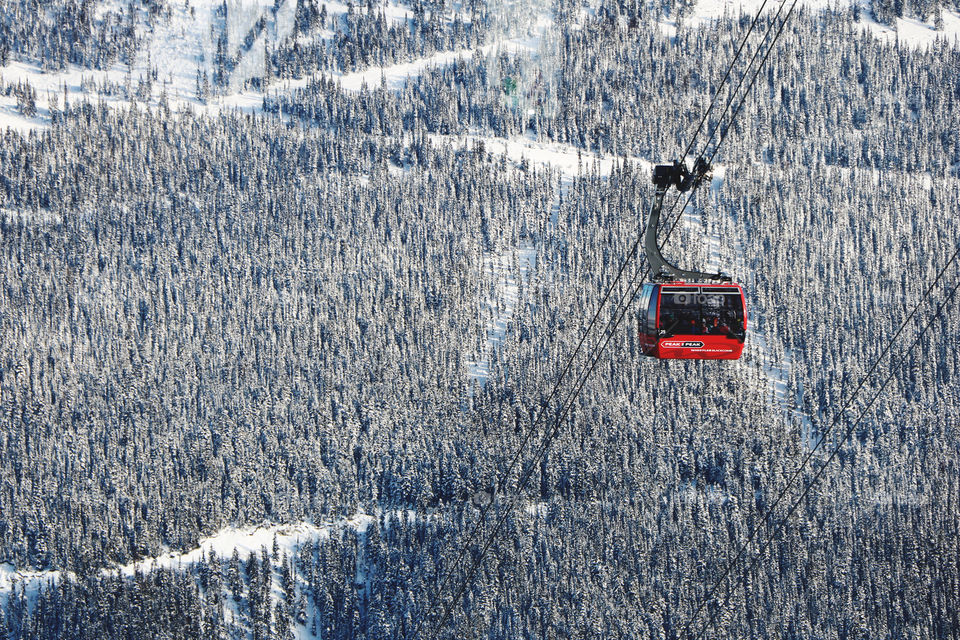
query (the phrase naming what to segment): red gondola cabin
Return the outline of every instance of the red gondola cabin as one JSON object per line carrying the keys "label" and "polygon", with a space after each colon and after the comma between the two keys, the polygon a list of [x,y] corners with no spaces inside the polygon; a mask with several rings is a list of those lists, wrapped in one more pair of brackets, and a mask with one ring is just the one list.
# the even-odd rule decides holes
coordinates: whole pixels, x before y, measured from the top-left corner
{"label": "red gondola cabin", "polygon": [[722,284],[670,282],[670,283],[645,283],[640,296],[639,317],[639,334],[642,351],[645,355],[661,359],[738,359],[743,351],[747,325],[744,296],[741,286],[731,283]]}

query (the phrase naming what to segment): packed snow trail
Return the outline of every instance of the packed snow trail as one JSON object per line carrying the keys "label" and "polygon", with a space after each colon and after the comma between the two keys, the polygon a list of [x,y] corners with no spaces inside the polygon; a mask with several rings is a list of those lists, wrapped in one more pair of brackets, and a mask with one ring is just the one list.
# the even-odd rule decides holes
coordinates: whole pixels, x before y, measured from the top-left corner
{"label": "packed snow trail", "polygon": [[[481,283],[488,295],[481,295],[480,309],[486,334],[476,358],[467,362],[467,374],[472,382],[484,387],[489,378],[493,359],[506,338],[506,333],[522,299],[522,290],[529,286],[537,269],[537,248],[533,242],[527,241],[517,247],[507,248],[496,254],[484,251],[480,268],[482,276]],[[552,228],[557,227],[560,203],[576,177],[589,170],[604,176],[609,175],[619,158],[587,151],[565,144],[538,141],[533,136],[518,136],[510,139],[485,136],[448,136],[436,134],[429,137],[436,144],[454,144],[466,147],[474,147],[480,142],[490,154],[505,156],[516,167],[528,164],[555,169],[559,175],[555,196],[549,211],[549,222]],[[638,158],[630,158],[632,162],[648,168],[651,164]]]}
{"label": "packed snow trail", "polygon": [[700,249],[706,251],[704,270],[710,272],[723,272],[731,276],[743,286],[748,303],[748,328],[745,349],[739,365],[758,370],[767,388],[767,398],[784,413],[799,422],[801,445],[807,450],[815,445],[815,431],[810,417],[797,409],[799,392],[790,393],[789,382],[793,359],[789,349],[774,349],[766,334],[767,319],[760,315],[758,309],[749,302],[751,293],[755,287],[755,273],[748,268],[742,228],[732,216],[726,213],[721,205],[720,194],[726,175],[727,167],[717,165],[714,169],[710,190],[711,211],[705,217],[689,207],[684,211],[682,219],[684,228],[703,245]]}
{"label": "packed snow trail", "polygon": [[536,250],[531,242],[520,247],[505,250],[498,254],[484,253],[481,271],[481,284],[493,282],[491,294],[481,303],[481,312],[486,318],[485,326],[487,334],[477,359],[468,362],[468,376],[482,387],[489,378],[491,361],[505,339],[509,325],[520,301],[522,288],[528,284],[536,268]]}
{"label": "packed snow trail", "polygon": [[[164,99],[173,112],[185,107],[204,114],[235,110],[250,114],[262,112],[263,99],[269,94],[293,92],[318,77],[334,77],[346,91],[359,91],[362,87],[398,90],[430,68],[438,68],[479,55],[492,55],[500,51],[535,54],[548,36],[556,31],[548,13],[539,13],[529,18],[531,25],[524,36],[498,35],[494,41],[475,48],[440,52],[414,60],[344,74],[325,72],[294,79],[277,79],[262,91],[245,88],[246,80],[263,76],[265,45],[283,42],[293,36],[297,0],[227,0],[227,18],[222,17],[224,0],[192,0],[187,3],[169,3],[169,15],[156,16],[148,29],[144,22],[137,22],[138,35],[144,43],[132,65],[117,63],[105,70],[88,69],[69,64],[64,71],[46,71],[35,61],[13,60],[0,68],[0,83],[11,85],[27,81],[36,93],[36,114],[27,116],[18,108],[16,96],[0,94],[0,130],[9,127],[25,133],[50,126],[54,112],[63,104],[64,98],[71,103],[85,100],[123,107],[135,102],[154,108]],[[939,41],[960,48],[960,14],[947,8],[941,8],[942,27],[937,29],[933,23],[897,17],[892,28],[874,21],[868,0],[846,0],[851,6],[859,5],[861,27],[885,43],[912,48],[930,48]],[[700,0],[683,20],[684,26],[707,26],[721,17],[755,13],[763,0]],[[228,53],[236,59],[224,92],[201,101],[197,90],[212,79],[217,40],[215,33],[226,33]],[[388,21],[396,25],[409,19],[411,9],[405,4],[387,1],[382,8]],[[349,9],[344,2],[325,2],[329,25],[338,25]],[[804,0],[801,4],[816,11],[832,6],[828,0]],[[669,18],[661,22],[661,29],[670,37],[679,28],[675,19]],[[329,41],[334,35],[334,29],[324,28],[306,37]],[[98,8],[112,7],[114,3],[100,1]],[[244,42],[248,35],[254,37],[251,45]]]}
{"label": "packed snow trail", "polygon": [[[104,576],[115,575],[131,578],[137,573],[144,574],[156,569],[175,571],[192,571],[201,560],[209,559],[214,552],[221,562],[230,560],[235,550],[241,562],[246,562],[252,554],[259,554],[265,549],[271,553],[276,544],[277,553],[271,564],[271,602],[273,608],[283,598],[280,577],[282,559],[286,557],[290,563],[304,546],[351,530],[362,539],[378,516],[361,512],[352,516],[316,525],[304,522],[292,524],[269,524],[237,528],[227,528],[210,537],[202,539],[197,547],[185,552],[173,552],[123,565],[105,568],[101,572]],[[70,572],[18,570],[9,563],[0,564],[0,608],[5,605],[8,598],[21,593],[25,596],[29,607],[35,606],[41,588],[49,588],[62,579],[77,580],[76,575]],[[245,608],[233,598],[224,598],[225,622],[236,624],[243,628],[248,626]],[[308,626],[291,619],[291,629],[297,639],[313,638]],[[393,510],[386,514],[387,527],[391,520],[403,517],[416,518],[413,510]],[[358,583],[364,583],[369,577],[362,562],[358,562],[356,577]],[[313,620],[317,615],[312,599],[306,598],[306,620]],[[307,592],[308,586],[303,576],[297,576],[297,589],[302,594]],[[363,543],[359,547],[362,556]]]}

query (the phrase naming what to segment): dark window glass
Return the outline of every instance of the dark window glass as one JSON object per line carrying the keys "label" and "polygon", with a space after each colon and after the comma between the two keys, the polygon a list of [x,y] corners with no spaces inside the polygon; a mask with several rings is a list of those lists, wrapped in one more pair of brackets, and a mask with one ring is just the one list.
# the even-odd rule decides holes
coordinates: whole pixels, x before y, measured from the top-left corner
{"label": "dark window glass", "polygon": [[659,327],[669,334],[700,335],[705,331],[701,321],[700,307],[696,288],[687,287],[663,289],[660,298],[660,318]]}
{"label": "dark window glass", "polygon": [[647,324],[646,320],[647,316],[647,310],[652,289],[652,285],[644,285],[642,290],[638,307],[638,329],[640,333],[647,333]]}
{"label": "dark window glass", "polygon": [[716,288],[672,287],[663,289],[660,299],[660,322],[659,327],[671,335],[726,335],[742,339],[744,332],[744,313],[741,296],[738,289],[728,287]]}
{"label": "dark window glass", "polygon": [[744,314],[742,300],[739,291],[730,292],[705,289],[703,294],[699,298],[701,313],[701,319],[705,333],[727,335],[740,338],[744,333]]}

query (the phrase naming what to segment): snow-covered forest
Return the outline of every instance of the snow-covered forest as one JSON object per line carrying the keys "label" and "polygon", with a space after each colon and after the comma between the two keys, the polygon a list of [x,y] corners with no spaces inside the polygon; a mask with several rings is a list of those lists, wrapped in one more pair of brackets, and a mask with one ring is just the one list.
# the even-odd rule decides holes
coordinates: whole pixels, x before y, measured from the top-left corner
{"label": "snow-covered forest", "polygon": [[[722,267],[744,285],[751,320],[745,355],[739,362],[659,362],[640,355],[634,310],[627,315],[540,462],[531,445],[561,411],[548,397],[641,228],[653,195],[650,164],[680,157],[753,16],[729,6],[719,13],[701,3],[625,1],[345,3],[316,0],[12,0],[0,4],[0,471],[0,638],[427,638],[456,590],[474,559],[480,566],[437,638],[683,638],[712,618],[704,638],[958,638],[960,619],[960,301],[950,298],[960,272],[954,263],[923,297],[960,242],[960,40],[960,4],[922,0],[798,4],[719,155],[711,187],[698,190],[663,252],[687,265]],[[760,535],[703,612],[697,609],[756,526]],[[822,466],[825,472],[782,529],[774,526]],[[534,475],[521,491],[518,469],[496,490],[517,451]],[[862,389],[857,388],[917,303],[920,307]],[[505,524],[485,554],[481,544],[502,515]],[[759,20],[751,52],[774,15]],[[797,485],[786,483],[812,451]],[[863,411],[851,439],[840,438]]]}

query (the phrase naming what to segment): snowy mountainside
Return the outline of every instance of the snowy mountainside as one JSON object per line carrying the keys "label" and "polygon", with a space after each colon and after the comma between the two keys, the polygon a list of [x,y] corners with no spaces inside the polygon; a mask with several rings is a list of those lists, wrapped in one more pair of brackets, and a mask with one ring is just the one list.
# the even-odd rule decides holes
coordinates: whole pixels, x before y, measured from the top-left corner
{"label": "snowy mountainside", "polygon": [[[548,6],[535,3],[495,2],[482,14],[489,26],[483,30],[480,14],[458,3],[441,11],[442,30],[454,33],[447,44],[431,43],[432,52],[421,50],[407,52],[405,61],[356,62],[342,57],[351,32],[364,17],[376,16],[379,38],[396,39],[404,28],[418,29],[412,5],[391,0],[377,7],[311,0],[192,0],[182,3],[151,0],[144,9],[115,0],[97,0],[88,20],[100,26],[127,22],[133,43],[112,63],[101,54],[96,65],[59,61],[52,65],[44,56],[7,54],[0,67],[0,80],[7,89],[0,94],[0,125],[27,131],[48,124],[63,101],[87,100],[122,105],[130,102],[215,112],[226,108],[258,113],[267,94],[292,92],[319,76],[336,77],[345,88],[357,90],[365,83],[370,89],[383,83],[395,90],[425,69],[496,51],[537,50],[553,25]],[[937,18],[895,17],[889,25],[876,22],[869,4],[856,0],[859,22],[879,39],[907,46],[930,47],[940,39],[955,46],[960,35],[960,13],[948,7],[938,8]],[[705,25],[729,15],[755,13],[761,1],[731,3],[724,0],[701,0],[690,7],[682,6],[660,21],[674,35],[679,21],[688,26]],[[302,50],[317,51],[324,50],[323,61],[304,66]],[[802,2],[800,7],[818,11],[833,5],[820,0]],[[20,99],[13,91],[17,85],[29,85],[30,98]],[[8,13],[6,21],[19,19],[22,14]]]}
{"label": "snowy mountainside", "polygon": [[[272,56],[283,56],[286,50],[319,45],[326,48],[327,64],[335,75],[354,70],[355,64],[336,57],[351,40],[343,33],[374,24],[379,38],[397,37],[390,29],[418,25],[423,16],[413,16],[410,6],[393,2],[359,7],[338,2],[320,3],[295,0],[191,0],[183,3],[150,1],[148,9],[109,0],[96,5],[108,16],[129,14],[136,52],[113,62],[95,67],[66,63],[66,69],[48,69],[33,56],[5,61],[0,73],[8,85],[29,81],[37,95],[40,118],[16,118],[8,106],[6,124],[27,128],[50,120],[49,94],[65,93],[69,100],[106,98],[107,102],[134,101],[155,105],[162,101],[175,110],[185,105],[195,109],[241,108],[254,109],[261,103],[263,92],[270,84]],[[440,18],[466,43],[473,29],[470,15],[455,7]],[[374,13],[385,18],[385,23],[375,23]]]}
{"label": "snowy mountainside", "polygon": [[[925,15],[909,2],[882,27],[863,6],[802,3],[718,157],[712,185],[697,192],[664,252],[684,264],[728,270],[746,286],[752,326],[746,355],[739,363],[653,362],[641,357],[631,308],[540,462],[522,443],[537,441],[560,407],[544,403],[642,224],[651,195],[650,166],[681,154],[758,2],[638,5],[628,2],[367,3],[239,1],[47,2],[44,17],[77,22],[77,33],[10,26],[37,3],[26,0],[0,9],[8,51],[1,72],[0,217],[0,637],[421,638],[470,566],[478,569],[438,637],[675,637],[807,454],[824,477],[780,532],[739,583],[706,608],[720,617],[715,633],[732,637],[947,637],[957,626],[959,316],[948,305],[913,352],[905,350],[958,275],[951,268],[880,369],[897,374],[882,394],[875,377],[848,410],[866,415],[832,462],[834,415],[949,256],[960,222],[960,143],[956,131],[960,51],[949,39],[958,8],[942,3]],[[484,507],[519,450],[518,468],[481,522]],[[506,511],[521,468],[532,472],[517,510]],[[481,537],[502,517],[500,534],[481,559]]]}
{"label": "snowy mountainside", "polygon": [[[255,527],[228,528],[200,541],[198,548],[182,553],[170,552],[164,555],[102,570],[100,574],[106,579],[131,580],[150,573],[165,572],[186,573],[195,576],[202,585],[202,591],[197,594],[203,601],[221,609],[223,627],[212,632],[248,634],[254,632],[259,597],[264,596],[274,630],[284,629],[295,638],[319,637],[324,630],[313,600],[309,601],[302,594],[313,587],[310,574],[303,575],[302,570],[309,562],[310,555],[320,544],[331,544],[331,537],[341,541],[347,535],[363,541],[371,524],[389,530],[392,521],[407,522],[417,516],[411,512],[396,512],[377,517],[362,513],[318,526],[302,523],[291,525],[263,525]],[[18,572],[9,565],[0,565],[0,596],[8,607],[19,599],[27,606],[36,607],[42,589],[52,587],[64,579],[70,584],[82,584],[83,579],[72,573],[48,572]],[[362,585],[366,579],[364,565],[358,565],[351,582]],[[266,594],[257,593],[259,580]],[[241,566],[247,575],[240,577]]]}

